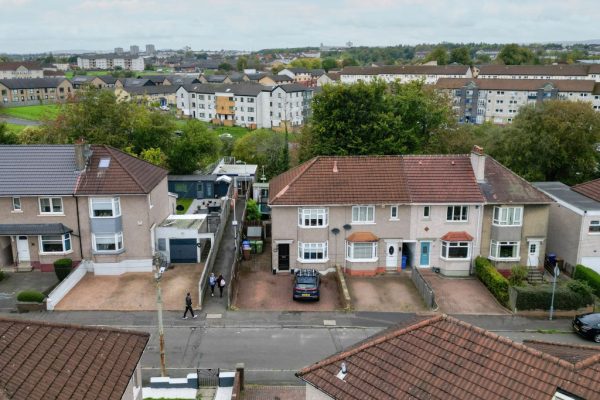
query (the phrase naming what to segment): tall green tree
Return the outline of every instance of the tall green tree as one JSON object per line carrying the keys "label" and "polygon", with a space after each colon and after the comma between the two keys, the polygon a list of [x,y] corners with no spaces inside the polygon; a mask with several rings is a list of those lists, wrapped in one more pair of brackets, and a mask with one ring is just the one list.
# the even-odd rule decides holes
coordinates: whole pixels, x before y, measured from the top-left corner
{"label": "tall green tree", "polygon": [[285,171],[289,168],[289,160],[285,160],[286,156],[285,151],[286,142],[284,134],[264,129],[259,129],[245,135],[235,142],[232,154],[235,158],[252,164],[256,164],[261,168],[264,166],[265,175],[269,178]]}
{"label": "tall green tree", "polygon": [[449,62],[454,63],[465,65],[471,65],[472,61],[469,49],[465,46],[461,46],[451,50]]}
{"label": "tall green tree", "polygon": [[437,46],[428,54],[425,60],[426,61],[436,61],[438,65],[447,65],[449,61],[449,58],[447,49],[443,46]]}
{"label": "tall green tree", "polygon": [[206,125],[197,120],[189,120],[183,128],[180,135],[174,140],[172,145],[166,150],[167,154],[167,163],[172,174],[189,174],[210,164],[218,159],[221,143],[217,135],[214,131],[207,129]]}
{"label": "tall green tree", "polygon": [[534,53],[529,49],[518,45],[513,43],[505,45],[498,54],[497,59],[506,65],[513,65],[530,64],[534,63],[535,59]]}
{"label": "tall green tree", "polygon": [[598,177],[599,163],[600,158],[596,147],[600,140],[600,114],[594,111],[589,103],[554,100],[545,102],[537,106],[522,107],[493,154],[502,163],[529,181],[560,181],[567,184],[574,184]]}
{"label": "tall green tree", "polygon": [[326,70],[328,72],[329,70],[338,68],[338,66],[337,62],[334,58],[330,57],[329,57],[322,60],[322,68]]}

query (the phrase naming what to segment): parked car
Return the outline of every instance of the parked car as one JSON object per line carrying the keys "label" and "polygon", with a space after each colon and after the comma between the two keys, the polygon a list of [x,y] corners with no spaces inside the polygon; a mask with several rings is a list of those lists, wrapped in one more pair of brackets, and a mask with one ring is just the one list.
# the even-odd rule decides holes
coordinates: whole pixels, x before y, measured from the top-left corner
{"label": "parked car", "polygon": [[320,273],[314,269],[300,269],[295,272],[293,290],[293,300],[314,300],[318,301],[320,297]]}
{"label": "parked car", "polygon": [[600,343],[600,313],[589,313],[576,316],[571,324],[576,332],[583,337],[593,340],[597,343]]}
{"label": "parked car", "polygon": [[168,111],[170,110],[169,106],[165,105],[161,105],[163,106],[160,106],[160,109],[164,111]]}

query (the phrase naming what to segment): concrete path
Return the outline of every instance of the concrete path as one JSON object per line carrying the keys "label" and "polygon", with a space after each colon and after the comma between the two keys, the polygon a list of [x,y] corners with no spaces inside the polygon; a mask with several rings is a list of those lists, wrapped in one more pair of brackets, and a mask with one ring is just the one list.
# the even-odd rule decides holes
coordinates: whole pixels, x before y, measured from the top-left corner
{"label": "concrete path", "polygon": [[234,260],[235,252],[235,229],[240,227],[242,223],[241,219],[245,208],[245,199],[237,199],[236,204],[236,210],[238,225],[234,227],[232,223],[233,219],[233,212],[230,213],[216,256],[212,272],[217,276],[222,274],[227,284],[223,291],[223,297],[219,297],[219,289],[215,287],[215,295],[213,298],[208,289],[203,300],[203,312],[210,314],[221,314],[227,310],[227,299],[231,275],[231,267]]}
{"label": "concrete path", "polygon": [[5,115],[0,115],[0,122],[4,122],[16,125],[29,126],[38,126],[42,124],[40,121],[32,120],[28,120],[19,118],[9,117]]}

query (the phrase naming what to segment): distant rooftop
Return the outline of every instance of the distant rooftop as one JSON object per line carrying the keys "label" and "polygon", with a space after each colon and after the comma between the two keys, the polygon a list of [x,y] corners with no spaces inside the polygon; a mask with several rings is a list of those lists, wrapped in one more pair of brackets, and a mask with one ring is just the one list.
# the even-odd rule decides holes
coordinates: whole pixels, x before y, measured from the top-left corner
{"label": "distant rooftop", "polygon": [[573,190],[567,185],[560,182],[532,182],[533,185],[558,200],[569,204],[583,211],[600,211],[600,202],[596,201]]}

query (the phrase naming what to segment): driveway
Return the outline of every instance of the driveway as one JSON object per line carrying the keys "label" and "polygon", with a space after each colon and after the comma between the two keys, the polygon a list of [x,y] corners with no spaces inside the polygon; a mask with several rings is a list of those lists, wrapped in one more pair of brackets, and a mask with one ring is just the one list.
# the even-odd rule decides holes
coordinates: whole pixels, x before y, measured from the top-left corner
{"label": "driveway", "polygon": [[447,314],[510,314],[509,311],[500,305],[484,285],[476,278],[453,278],[445,277],[428,269],[422,269],[420,271],[425,280],[428,282],[435,294],[435,299],[440,311]]}
{"label": "driveway", "polygon": [[428,311],[420,295],[411,280],[409,272],[402,272],[398,274],[389,274],[372,277],[345,277],[351,296],[354,310],[359,311],[402,312],[413,312]]}
{"label": "driveway", "polygon": [[35,270],[28,272],[5,272],[5,279],[0,282],[0,311],[6,312],[16,309],[16,297],[19,292],[26,290],[35,290],[41,292],[46,293],[59,282],[54,272],[42,272]]}
{"label": "driveway", "polygon": [[[57,305],[56,310],[66,311],[83,310],[126,311],[149,311],[156,310],[156,285],[153,273],[127,273],[116,276],[98,276],[88,273]],[[198,284],[204,264],[175,264],[174,268],[166,271],[161,280],[162,297],[164,310],[178,310],[183,311],[186,292],[191,292],[194,304],[197,308]]]}

